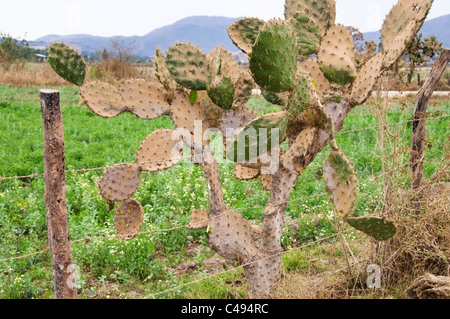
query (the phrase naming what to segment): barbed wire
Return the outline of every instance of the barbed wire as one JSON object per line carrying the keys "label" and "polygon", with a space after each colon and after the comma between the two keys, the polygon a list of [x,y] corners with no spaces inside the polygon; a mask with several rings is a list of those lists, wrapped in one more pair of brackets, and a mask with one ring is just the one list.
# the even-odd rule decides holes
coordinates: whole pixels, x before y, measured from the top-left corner
{"label": "barbed wire", "polygon": [[[187,225],[177,226],[172,228],[164,229],[158,229],[142,232],[137,234],[133,234],[134,237],[155,233],[167,232],[172,231],[184,229],[189,229],[189,225],[201,224],[202,222]],[[70,242],[74,244],[82,242],[86,243],[93,240],[110,239],[108,240],[117,239],[123,239],[121,236],[114,235],[108,236],[88,237]],[[405,168],[410,163],[408,162],[403,165],[379,175],[373,175],[369,177],[365,180],[360,183],[360,185],[364,185],[369,182],[370,182],[372,178],[380,178],[384,176],[388,175]],[[50,250],[48,248],[39,252],[29,254],[23,256],[0,259],[0,263],[8,261],[11,261],[29,258],[38,255],[45,253]],[[329,195],[326,191],[321,193],[301,197],[291,200],[287,201],[287,204],[295,203],[301,201],[320,197]],[[254,207],[236,208],[232,209],[237,212],[241,212],[247,210],[251,210],[266,209],[267,206],[252,206]]]}
{"label": "barbed wire", "polygon": [[[405,121],[383,125],[369,127],[365,128],[346,131],[339,132],[338,135],[343,135],[361,132],[381,128],[414,122],[416,120],[409,120]],[[30,175],[18,176],[4,177],[0,177],[0,182],[11,180],[24,179],[28,178],[32,179],[36,177],[40,177],[45,175],[45,173],[35,173]],[[97,171],[103,171],[106,169],[110,168],[110,166],[104,166],[106,167],[76,169],[66,170],[65,173],[81,173],[83,174],[88,172]],[[168,162],[165,160],[163,161],[148,161],[131,164],[129,165],[138,165],[166,163]],[[435,117],[424,119],[427,121],[442,119],[450,117],[450,115],[445,115],[443,116]]]}
{"label": "barbed wire", "polygon": [[261,262],[267,260],[277,257],[285,255],[294,251],[300,250],[305,248],[325,241],[334,238],[338,236],[338,233],[330,236],[323,238],[317,240],[289,250],[281,252],[247,263],[241,265],[218,273],[209,275],[177,286],[142,298],[143,299],[150,299],[185,287],[191,285],[223,275]]}

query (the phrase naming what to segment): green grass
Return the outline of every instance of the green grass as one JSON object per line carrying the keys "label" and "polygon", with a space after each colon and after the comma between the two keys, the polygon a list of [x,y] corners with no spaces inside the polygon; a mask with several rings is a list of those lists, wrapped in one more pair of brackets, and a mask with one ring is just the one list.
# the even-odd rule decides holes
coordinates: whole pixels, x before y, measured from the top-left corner
{"label": "green grass", "polygon": [[[201,262],[215,253],[208,247],[207,230],[181,230],[143,235],[132,241],[98,239],[71,245],[74,263],[81,267],[81,286],[79,298],[106,297],[111,293],[111,284],[121,292],[112,296],[123,298],[138,287],[142,296],[149,296],[207,274]],[[132,163],[142,140],[156,129],[174,127],[169,118],[165,117],[152,121],[142,121],[127,113],[109,121],[95,116],[85,107],[78,107],[78,96],[75,88],[62,88],[63,111],[67,169],[78,169],[103,167],[120,163]],[[18,89],[0,86],[0,176],[21,176],[43,172],[42,143],[42,122],[37,89]],[[192,209],[208,208],[207,188],[201,169],[186,162],[166,171],[155,174],[143,174],[139,189],[134,197],[141,202],[145,213],[143,231],[165,229],[188,224]],[[0,259],[28,254],[45,249],[47,242],[43,178],[0,181]],[[300,200],[295,199],[324,193],[324,183],[321,177],[323,163],[327,154],[325,149],[306,170],[295,187],[285,216],[299,224],[299,232],[285,226],[282,239],[283,247],[289,248],[334,234],[335,230],[328,220],[333,214],[327,195]],[[102,170],[93,172],[67,174],[67,193],[70,235],[72,240],[94,237],[114,235],[113,214],[99,194],[97,184],[102,174]],[[0,298],[53,298],[50,255],[45,253],[30,258],[0,263]],[[245,182],[237,181],[233,175],[234,165],[221,163],[225,202],[232,208],[239,209],[246,218],[258,222],[262,221],[264,209],[251,207],[264,207],[270,195],[261,188],[259,179]],[[355,167],[361,182],[381,170],[380,155],[377,145],[377,133],[370,130],[351,134],[339,135],[338,143]],[[242,271],[237,271],[178,290],[163,294],[156,298],[243,298],[249,291]],[[442,144],[448,133],[448,119],[428,122],[429,147],[426,158],[435,164],[442,155]],[[356,214],[363,215],[373,212],[380,200],[380,179],[361,185],[361,193],[358,200]],[[377,125],[376,120],[364,107],[359,107],[348,116],[344,130],[352,130]],[[254,97],[248,106],[260,115],[279,109]],[[186,262],[197,262],[197,269],[183,276],[175,276],[175,267]],[[305,261],[292,259],[289,254],[284,260],[287,270],[303,270]],[[186,246],[190,240],[200,243],[200,251],[194,255],[186,254]],[[391,122],[407,119],[407,115],[400,116],[400,111],[394,108],[390,115]],[[431,176],[436,166],[427,164],[425,168],[427,176]],[[450,103],[439,108],[443,114],[450,114]],[[401,140],[407,146],[411,134],[405,133]]]}

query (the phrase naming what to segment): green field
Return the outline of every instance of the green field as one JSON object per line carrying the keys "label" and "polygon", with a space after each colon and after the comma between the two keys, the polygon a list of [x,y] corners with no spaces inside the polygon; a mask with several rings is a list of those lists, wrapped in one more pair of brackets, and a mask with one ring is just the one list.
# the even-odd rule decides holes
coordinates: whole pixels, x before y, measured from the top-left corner
{"label": "green field", "polygon": [[[74,262],[81,270],[81,287],[78,292],[80,298],[140,298],[147,297],[209,274],[203,261],[213,256],[214,252],[208,245],[207,230],[178,230],[142,235],[130,242],[113,239],[93,239],[72,245]],[[174,127],[171,120],[165,117],[152,121],[143,121],[127,113],[109,121],[96,116],[84,106],[80,107],[77,89],[72,87],[59,88],[62,95],[67,170],[75,170],[104,167],[120,163],[133,163],[136,152],[145,136],[158,129]],[[0,85],[0,178],[43,173],[43,140],[38,88],[19,89]],[[144,175],[135,198],[141,202],[145,212],[143,232],[159,229],[166,229],[189,224],[192,209],[208,208],[207,188],[201,169],[187,162],[164,172]],[[25,255],[47,249],[47,242],[43,177],[33,177],[0,181],[0,260]],[[287,220],[298,222],[298,230],[285,226],[283,245],[287,250],[336,233],[329,219],[332,214],[321,173],[327,149],[307,169],[295,186],[287,212]],[[89,237],[111,236],[115,234],[113,222],[114,211],[108,212],[108,206],[98,193],[97,184],[103,170],[67,174],[67,192],[70,234],[73,241]],[[357,132],[339,135],[338,143],[354,165],[361,183],[356,215],[366,215],[376,211],[381,197],[382,179],[369,179],[382,171],[378,134],[377,129]],[[50,255],[46,252],[29,258],[0,262],[0,298],[53,298],[53,288]],[[233,175],[233,163],[221,164],[225,200],[228,206],[239,210],[245,217],[258,223],[262,220],[263,208],[270,194],[262,189],[259,179],[247,182],[237,181]],[[158,298],[244,298],[249,296],[242,269],[204,281],[156,296]],[[444,140],[448,138],[449,121],[447,117],[427,122],[427,162],[425,168],[426,175],[431,176],[442,156]],[[401,129],[399,149],[408,147],[411,139],[411,123],[394,125],[411,119],[412,103],[391,105],[388,122]],[[379,125],[368,104],[355,109],[347,118],[344,131]],[[301,252],[285,255],[285,271],[302,271],[306,258]],[[259,114],[277,109],[256,97],[249,102],[249,107]],[[450,101],[431,108],[429,118],[450,115]],[[195,262],[196,267],[182,275],[177,274],[177,266]],[[297,199],[317,194],[323,195],[302,200]],[[349,239],[360,235],[348,231]],[[195,254],[189,250],[192,246],[196,247]]]}

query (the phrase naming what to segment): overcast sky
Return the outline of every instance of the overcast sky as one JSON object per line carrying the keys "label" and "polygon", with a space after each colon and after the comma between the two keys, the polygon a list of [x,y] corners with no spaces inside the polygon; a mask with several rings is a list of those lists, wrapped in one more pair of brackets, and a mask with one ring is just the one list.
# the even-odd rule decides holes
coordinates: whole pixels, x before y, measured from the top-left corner
{"label": "overcast sky", "polygon": [[[104,36],[122,35],[126,36],[137,35],[144,35],[157,28],[171,24],[181,19],[195,15],[201,15],[235,17],[258,17],[266,20],[283,17],[285,0],[136,0],[79,0],[75,1],[57,0],[0,0],[0,32],[7,33],[15,37],[32,40],[48,34],[57,34],[62,35],[83,33]],[[398,0],[337,0],[337,22],[357,27],[362,31],[375,31],[380,29],[385,15]],[[450,0],[435,0],[429,18],[433,18],[450,13]]]}

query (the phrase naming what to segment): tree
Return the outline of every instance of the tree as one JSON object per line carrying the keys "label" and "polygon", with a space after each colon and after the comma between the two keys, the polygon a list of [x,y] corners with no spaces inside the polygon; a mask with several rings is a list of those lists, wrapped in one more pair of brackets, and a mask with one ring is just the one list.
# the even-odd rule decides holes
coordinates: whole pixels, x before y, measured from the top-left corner
{"label": "tree", "polygon": [[131,42],[126,43],[123,39],[119,37],[116,37],[111,40],[111,52],[109,52],[110,55],[121,62],[132,62],[135,56],[134,50],[135,52],[134,44],[135,43]]}
{"label": "tree", "polygon": [[408,65],[409,72],[407,77],[409,85],[411,84],[414,72],[416,68],[425,62],[428,61],[440,53],[443,49],[443,45],[439,42],[435,36],[432,36],[428,38],[422,39],[422,34],[419,34],[410,41],[408,43],[406,54]]}
{"label": "tree", "polygon": [[28,42],[24,40],[19,41],[19,40],[13,38],[9,35],[0,33],[1,38],[0,45],[0,64],[4,70],[8,71],[14,63],[23,66],[26,59],[29,54]]}

